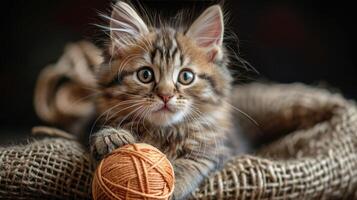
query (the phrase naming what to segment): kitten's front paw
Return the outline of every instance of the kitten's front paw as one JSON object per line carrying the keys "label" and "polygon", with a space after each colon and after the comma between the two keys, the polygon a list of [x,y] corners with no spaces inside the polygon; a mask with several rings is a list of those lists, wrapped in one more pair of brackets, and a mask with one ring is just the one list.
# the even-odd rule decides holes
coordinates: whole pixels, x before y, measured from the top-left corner
{"label": "kitten's front paw", "polygon": [[92,155],[98,160],[102,159],[105,155],[111,152],[115,149],[125,145],[135,143],[135,139],[131,133],[123,129],[105,128],[90,137],[90,146]]}

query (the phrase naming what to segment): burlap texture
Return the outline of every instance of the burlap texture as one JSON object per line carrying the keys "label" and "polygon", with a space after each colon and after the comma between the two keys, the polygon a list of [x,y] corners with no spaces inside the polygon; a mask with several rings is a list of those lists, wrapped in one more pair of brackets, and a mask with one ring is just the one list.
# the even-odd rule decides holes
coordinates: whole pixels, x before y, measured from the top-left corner
{"label": "burlap texture", "polygon": [[[256,154],[239,156],[226,163],[222,170],[211,175],[194,194],[195,199],[357,199],[357,109],[353,102],[343,99],[340,95],[332,94],[324,90],[312,88],[298,84],[284,85],[278,85],[250,84],[236,89],[234,101],[238,107],[254,118],[260,124],[258,128],[240,115],[236,118],[255,139],[261,138],[270,139],[280,135],[280,138],[262,147]],[[32,142],[23,146],[4,147],[0,149],[0,199],[90,199],[90,189],[93,167],[85,149],[77,141],[60,138],[50,138]]]}

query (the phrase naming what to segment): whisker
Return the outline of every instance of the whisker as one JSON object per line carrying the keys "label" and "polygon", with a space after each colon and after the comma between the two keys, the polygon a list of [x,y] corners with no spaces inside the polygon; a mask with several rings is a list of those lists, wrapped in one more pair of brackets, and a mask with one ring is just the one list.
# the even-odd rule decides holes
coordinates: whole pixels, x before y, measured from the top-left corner
{"label": "whisker", "polygon": [[92,135],[95,125],[98,123],[99,119],[103,116],[108,112],[111,112],[109,111],[116,107],[120,105],[116,105],[114,106],[113,106],[104,111],[102,114],[98,116],[94,122],[91,127],[90,134],[91,135]]}
{"label": "whisker", "polygon": [[151,130],[148,130],[146,126],[145,125],[144,121],[148,120],[147,119],[147,118],[152,111],[149,107],[147,113],[145,113],[145,116],[143,121],[143,125],[145,129],[148,133],[151,133]]}
{"label": "whisker", "polygon": [[[136,106],[141,104],[142,102],[143,101],[134,100],[126,102],[125,102],[124,106],[126,104],[133,104],[129,106],[121,109],[120,110],[115,112],[111,115],[108,118],[108,115],[107,115],[105,123],[110,119],[112,119],[112,117],[123,111]],[[122,103],[121,105],[123,105]]]}
{"label": "whisker", "polygon": [[[213,122],[208,121],[204,116],[206,116],[200,112],[198,108],[196,106],[192,105],[193,109],[194,112],[198,114],[196,115],[202,116],[201,119],[202,120],[206,122],[204,123],[207,123],[209,131],[213,136],[215,145],[214,152],[215,155],[218,155],[217,150],[218,152],[218,147],[222,145],[222,139],[217,140],[217,130],[213,127],[217,127],[216,126]],[[206,146],[206,143],[205,144]]]}
{"label": "whisker", "polygon": [[75,106],[82,101],[86,100],[92,97],[94,97],[100,94],[97,93],[95,94],[90,94],[80,98],[74,101],[71,106]]}
{"label": "whisker", "polygon": [[[202,133],[204,132],[202,131],[204,128],[202,123],[198,121],[198,119],[202,120],[206,123],[208,124],[208,132],[216,133],[216,132],[213,128],[214,125],[212,125],[206,120],[205,119],[199,110],[193,105],[191,105],[191,113],[192,113],[197,117],[193,117],[196,118],[196,122],[195,124],[200,126],[199,128],[199,132]],[[206,142],[201,142],[200,143],[199,149],[198,151],[202,153],[204,155],[206,151],[207,146]],[[215,134],[213,134],[214,140],[215,141],[215,145],[217,145],[216,142]],[[203,152],[201,149],[202,147],[202,143],[204,144],[203,148]],[[198,156],[197,154],[196,157]],[[207,134],[206,132],[205,134]]]}
{"label": "whisker", "polygon": [[117,126],[117,127],[121,127],[122,123],[130,116],[134,113],[139,109],[140,109],[140,107],[135,109],[125,116]]}
{"label": "whisker", "polygon": [[229,103],[230,102],[225,101],[225,103],[226,103],[230,106],[235,110],[242,114],[244,116],[248,119],[258,127],[260,127],[259,123],[253,119],[250,115],[238,108]]}
{"label": "whisker", "polygon": [[146,113],[147,113],[149,109],[146,107],[145,106],[143,112],[140,112],[141,116],[139,119],[139,121],[138,121],[136,129],[137,129],[137,132],[139,132],[139,126],[141,119],[142,121],[142,125],[143,127],[145,122],[144,121],[144,117]]}
{"label": "whisker", "polygon": [[135,114],[133,119],[132,120],[133,123],[131,123],[130,130],[132,133],[133,124],[136,123],[136,118],[141,116],[142,109],[145,109],[144,105],[141,105],[139,109],[136,114]]}
{"label": "whisker", "polygon": [[[129,103],[131,102],[123,101],[111,107],[106,110],[100,115],[98,116],[92,125],[90,133],[90,135],[92,134],[95,126],[104,115],[109,113],[112,110],[124,104]],[[105,123],[104,124],[105,126]]]}

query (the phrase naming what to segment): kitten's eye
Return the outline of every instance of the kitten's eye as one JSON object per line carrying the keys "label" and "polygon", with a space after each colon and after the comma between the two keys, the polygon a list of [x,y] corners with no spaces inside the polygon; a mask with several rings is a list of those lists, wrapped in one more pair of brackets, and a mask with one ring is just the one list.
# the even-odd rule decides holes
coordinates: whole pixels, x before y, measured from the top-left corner
{"label": "kitten's eye", "polygon": [[195,77],[193,72],[189,70],[182,70],[179,75],[178,80],[181,84],[186,85],[188,85],[192,83]]}
{"label": "kitten's eye", "polygon": [[154,78],[154,74],[152,70],[148,67],[144,67],[140,69],[139,70],[137,73],[137,77],[140,81],[144,83],[148,83],[152,81]]}

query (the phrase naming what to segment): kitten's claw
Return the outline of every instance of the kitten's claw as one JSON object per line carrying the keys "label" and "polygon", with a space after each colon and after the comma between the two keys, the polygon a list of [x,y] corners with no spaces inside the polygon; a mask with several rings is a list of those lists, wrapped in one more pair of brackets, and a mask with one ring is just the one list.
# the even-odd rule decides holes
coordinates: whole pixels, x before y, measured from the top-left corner
{"label": "kitten's claw", "polygon": [[115,149],[125,145],[135,143],[135,139],[131,133],[123,129],[105,128],[90,137],[90,146],[92,155],[98,160],[102,159],[105,155],[111,152]]}

